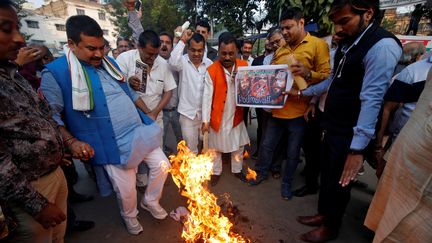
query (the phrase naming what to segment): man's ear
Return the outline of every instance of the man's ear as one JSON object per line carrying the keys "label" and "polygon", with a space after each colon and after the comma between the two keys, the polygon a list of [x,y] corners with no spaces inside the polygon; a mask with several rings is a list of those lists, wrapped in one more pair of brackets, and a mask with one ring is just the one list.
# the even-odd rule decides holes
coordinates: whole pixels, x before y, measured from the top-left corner
{"label": "man's ear", "polygon": [[70,39],[69,38],[67,42],[69,49],[74,50],[76,47],[76,45],[74,41]]}
{"label": "man's ear", "polygon": [[297,22],[301,25],[300,26],[304,27],[305,23],[305,22],[304,18],[302,18]]}
{"label": "man's ear", "polygon": [[371,8],[369,8],[365,13],[364,17],[367,22],[369,23],[374,15],[374,10]]}

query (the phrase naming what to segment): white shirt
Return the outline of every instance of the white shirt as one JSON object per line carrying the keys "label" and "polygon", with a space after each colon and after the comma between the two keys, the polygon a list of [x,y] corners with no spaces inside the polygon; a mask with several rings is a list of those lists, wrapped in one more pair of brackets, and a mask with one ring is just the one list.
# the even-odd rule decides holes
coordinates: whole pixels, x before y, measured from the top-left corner
{"label": "white shirt", "polygon": [[[152,110],[157,107],[161,100],[163,93],[172,90],[176,88],[177,86],[169,66],[167,62],[162,57],[158,56],[155,60],[151,70],[148,74],[147,79],[147,85],[145,93],[137,92],[140,96],[148,108]],[[116,61],[123,72],[126,76],[128,81],[129,77],[135,76],[136,60],[141,60],[138,49],[125,52],[121,54],[117,57]],[[156,119],[159,120],[162,118],[162,113],[161,111]]]}
{"label": "white shirt", "polygon": [[[254,58],[250,55],[246,61],[248,62],[248,66],[251,66],[253,61],[254,61]],[[243,57],[243,55],[240,55],[240,59],[243,60],[244,60]]]}
{"label": "white shirt", "polygon": [[[239,150],[241,146],[248,144],[250,142],[246,127],[243,121],[235,127],[233,125],[236,108],[236,100],[234,79],[228,71],[224,67],[227,83],[227,92],[221,124],[218,132],[214,131],[210,126],[209,139],[209,148],[215,149],[217,152],[228,153]],[[213,97],[213,82],[207,72],[205,80],[206,81],[204,90],[203,103],[203,122],[208,122],[210,119],[211,108]]]}
{"label": "white shirt", "polygon": [[179,41],[171,53],[171,57],[169,58],[168,62],[172,69],[179,72],[179,90],[178,88],[179,97],[178,112],[192,120],[197,116],[201,116],[202,98],[203,97],[205,77],[207,68],[214,62],[204,56],[202,63],[197,68],[190,60],[188,54],[183,54],[185,44],[183,41]]}

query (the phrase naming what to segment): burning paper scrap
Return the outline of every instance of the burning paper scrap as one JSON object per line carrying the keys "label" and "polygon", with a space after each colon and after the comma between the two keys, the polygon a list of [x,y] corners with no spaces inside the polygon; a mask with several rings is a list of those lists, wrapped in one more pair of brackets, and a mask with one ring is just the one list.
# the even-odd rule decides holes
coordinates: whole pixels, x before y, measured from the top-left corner
{"label": "burning paper scrap", "polygon": [[186,208],[181,206],[174,210],[170,212],[169,216],[175,220],[175,221],[179,221],[183,222],[188,218],[190,213],[189,212]]}
{"label": "burning paper scrap", "polygon": [[217,202],[216,196],[209,191],[204,185],[206,181],[209,181],[212,173],[213,161],[214,155],[210,152],[197,155],[190,151],[183,140],[178,145],[178,154],[169,156],[172,166],[170,171],[175,184],[179,187],[181,195],[188,197],[188,209],[190,214],[184,223],[184,228],[182,234],[182,238],[187,242],[195,242],[199,240],[206,242],[248,242],[243,237],[232,231],[233,223],[221,213],[221,209]]}

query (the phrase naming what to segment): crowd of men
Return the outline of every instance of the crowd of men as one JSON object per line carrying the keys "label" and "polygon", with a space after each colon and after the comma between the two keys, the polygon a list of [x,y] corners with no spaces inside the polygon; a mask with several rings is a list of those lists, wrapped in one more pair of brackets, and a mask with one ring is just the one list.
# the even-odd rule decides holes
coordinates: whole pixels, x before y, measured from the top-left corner
{"label": "crowd of men", "polygon": [[[212,30],[206,21],[198,21],[193,28],[157,33],[140,25],[141,12],[135,10],[133,1],[125,1],[133,34],[131,39],[119,37],[114,50],[103,37],[103,32],[96,20],[84,15],[71,16],[66,22],[67,44],[64,48],[64,55],[55,59],[46,47],[26,44],[19,30],[19,22],[14,4],[10,0],[0,1],[0,231],[0,239],[10,242],[63,242],[66,232],[92,229],[94,222],[76,220],[70,202],[81,202],[93,199],[75,191],[76,173],[71,159],[82,160],[93,177],[102,196],[116,195],[120,214],[127,231],[134,236],[144,231],[138,218],[138,205],[160,221],[169,215],[159,203],[170,166],[167,154],[172,153],[168,146],[168,128],[172,128],[177,142],[183,139],[193,152],[200,153],[204,136],[208,134],[208,147],[216,152],[210,186],[216,186],[221,178],[223,154],[230,154],[232,176],[251,186],[258,186],[270,176],[281,180],[281,197],[286,200],[318,193],[317,215],[296,217],[298,222],[316,228],[301,235],[300,239],[307,242],[323,242],[337,238],[350,197],[351,188],[366,161],[376,169],[380,181],[364,224],[375,232],[374,242],[426,242],[432,238],[431,161],[432,130],[431,111],[432,84],[431,77],[432,57],[421,44],[413,43],[403,47],[396,37],[379,26],[379,0],[334,0],[328,16],[334,25],[334,34],[330,43],[305,30],[305,17],[299,8],[285,9],[276,27],[270,30],[265,41],[264,53],[254,58],[252,54],[254,42],[250,40],[239,41],[229,31],[220,35],[216,51],[208,42]],[[282,109],[257,109],[257,148],[254,154],[257,177],[247,181],[243,167],[244,151],[250,140],[246,127],[248,111],[236,105],[235,76],[239,67],[287,63],[294,78],[293,88],[281,94],[288,96]],[[292,186],[294,175],[301,158],[301,149],[305,156],[305,185],[295,190]],[[137,197],[137,187],[145,192],[141,201]],[[138,63],[144,67],[138,77]]]}

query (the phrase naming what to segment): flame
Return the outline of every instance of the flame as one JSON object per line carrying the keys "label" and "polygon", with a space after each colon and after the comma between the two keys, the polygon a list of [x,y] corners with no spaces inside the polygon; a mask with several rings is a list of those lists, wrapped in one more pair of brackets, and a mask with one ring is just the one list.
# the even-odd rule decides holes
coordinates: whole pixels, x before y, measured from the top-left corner
{"label": "flame", "polygon": [[247,173],[246,178],[248,181],[252,179],[255,180],[256,180],[257,174],[256,172],[248,167],[247,169]]}
{"label": "flame", "polygon": [[243,158],[249,158],[249,154],[247,150],[245,150],[244,149]]}
{"label": "flame", "polygon": [[182,234],[182,238],[187,242],[195,242],[199,240],[205,242],[247,242],[243,237],[232,231],[233,225],[228,218],[221,214],[221,209],[217,202],[217,198],[204,186],[204,182],[209,181],[211,177],[213,164],[214,154],[210,151],[203,154],[196,155],[185,145],[185,141],[180,141],[177,148],[179,154],[170,156],[170,160],[172,166],[170,170],[173,179],[178,188],[180,189],[181,195],[188,198],[188,208],[190,214],[184,223],[184,228]]}

